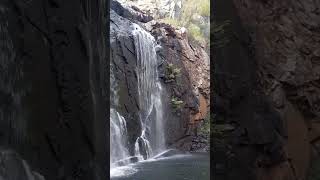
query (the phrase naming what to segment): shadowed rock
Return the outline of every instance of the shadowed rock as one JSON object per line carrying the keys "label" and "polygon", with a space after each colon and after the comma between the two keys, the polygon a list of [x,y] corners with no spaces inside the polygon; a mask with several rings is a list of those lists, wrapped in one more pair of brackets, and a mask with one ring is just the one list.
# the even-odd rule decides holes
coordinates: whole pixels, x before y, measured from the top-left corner
{"label": "shadowed rock", "polygon": [[45,180],[45,178],[38,173],[31,170],[30,166],[29,166],[25,160],[21,159],[19,155],[13,151],[9,150],[0,150],[0,179],[3,180]]}

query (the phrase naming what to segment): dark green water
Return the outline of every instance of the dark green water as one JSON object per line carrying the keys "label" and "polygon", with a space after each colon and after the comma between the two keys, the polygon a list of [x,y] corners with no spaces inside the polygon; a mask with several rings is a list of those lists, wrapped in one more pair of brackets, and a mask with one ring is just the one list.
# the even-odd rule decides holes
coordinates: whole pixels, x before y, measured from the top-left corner
{"label": "dark green water", "polygon": [[111,170],[111,179],[114,180],[210,180],[210,159],[208,154],[204,153],[196,153],[198,154],[184,155],[177,155],[165,158],[150,160],[123,167],[116,169]]}

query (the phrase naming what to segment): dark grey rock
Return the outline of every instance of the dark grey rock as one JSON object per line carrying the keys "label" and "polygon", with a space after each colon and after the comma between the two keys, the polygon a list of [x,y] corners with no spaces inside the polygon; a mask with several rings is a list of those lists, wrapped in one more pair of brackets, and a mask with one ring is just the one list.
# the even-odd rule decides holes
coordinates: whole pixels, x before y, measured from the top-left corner
{"label": "dark grey rock", "polygon": [[144,23],[146,23],[153,20],[153,17],[149,15],[148,15],[141,11],[136,7],[135,6],[129,7],[123,7],[120,2],[112,0],[110,1],[111,9],[114,11],[120,16],[124,18],[128,19],[132,21],[136,21]]}
{"label": "dark grey rock", "polygon": [[36,172],[32,171],[30,167],[25,160],[21,159],[21,157],[16,153],[10,150],[5,150],[1,149],[0,152],[0,179],[7,180],[46,180],[43,176]]}
{"label": "dark grey rock", "polygon": [[118,15],[115,11],[111,10],[110,13],[110,17],[112,21],[111,25],[110,34],[110,50],[111,70],[117,80],[118,84],[119,106],[116,108],[127,121],[129,148],[130,153],[133,157],[135,150],[134,144],[136,140],[140,135],[141,130],[139,118],[139,109],[138,94],[137,79],[135,69],[137,61],[133,38],[131,33],[133,29],[131,29],[132,22],[129,20]]}
{"label": "dark grey rock", "polygon": [[[78,179],[82,180],[107,179],[108,173],[105,169],[108,163],[108,151],[109,137],[107,137],[108,127],[108,119],[106,111],[108,102],[109,80],[108,64],[106,54],[107,46],[105,33],[107,29],[106,23],[107,9],[103,0],[91,1],[78,1],[74,0],[62,1],[13,1],[5,0],[0,2],[0,122],[0,145],[15,150],[31,167],[49,180],[66,179]],[[64,170],[59,173],[59,168]]]}

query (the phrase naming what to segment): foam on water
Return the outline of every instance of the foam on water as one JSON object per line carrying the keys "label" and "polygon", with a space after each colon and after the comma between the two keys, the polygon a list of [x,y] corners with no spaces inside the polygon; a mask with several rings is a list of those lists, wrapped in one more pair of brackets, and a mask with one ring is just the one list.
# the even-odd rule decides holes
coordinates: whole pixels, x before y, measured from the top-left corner
{"label": "foam on water", "polygon": [[128,166],[123,166],[112,168],[110,170],[110,176],[111,178],[120,177],[128,176],[132,175],[137,172],[139,171],[131,165],[126,165]]}

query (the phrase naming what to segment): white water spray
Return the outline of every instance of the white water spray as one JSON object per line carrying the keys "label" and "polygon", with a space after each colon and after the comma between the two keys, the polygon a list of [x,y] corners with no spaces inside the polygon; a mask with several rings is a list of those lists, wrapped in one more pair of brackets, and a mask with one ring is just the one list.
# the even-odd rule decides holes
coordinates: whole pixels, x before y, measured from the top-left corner
{"label": "white water spray", "polygon": [[151,34],[147,32],[139,26],[135,24],[131,25],[133,29],[132,33],[134,41],[137,63],[136,67],[138,95],[139,111],[139,121],[141,125],[141,131],[139,136],[136,140],[134,147],[134,154],[130,154],[126,119],[116,110],[118,103],[117,84],[113,74],[112,63],[111,66],[111,96],[110,123],[110,159],[111,169],[110,171],[112,175],[118,174],[118,172],[121,168],[119,166],[127,165],[133,162],[145,160],[165,150],[164,121],[163,122],[162,93],[162,89],[161,84],[158,78],[156,50],[155,49],[156,45],[155,40]]}
{"label": "white water spray", "polygon": [[[134,28],[133,33],[137,58],[137,67],[136,69],[138,77],[139,107],[140,105],[140,121],[142,129],[141,136],[137,140],[135,146],[135,151],[137,156],[142,156],[145,160],[151,156],[156,154],[165,149],[165,145],[163,113],[162,103],[161,99],[161,95],[162,89],[161,84],[158,78],[156,50],[155,49],[156,45],[154,37],[139,26],[134,23],[133,28]],[[152,112],[155,112],[155,115],[152,115]]]}
{"label": "white water spray", "polygon": [[110,93],[111,105],[110,112],[110,164],[111,168],[117,166],[116,162],[129,156],[129,154],[126,144],[127,146],[127,124],[125,118],[118,113],[115,108],[118,104],[117,84],[114,77],[113,71],[111,68],[110,81],[111,86],[110,90],[111,94]]}

